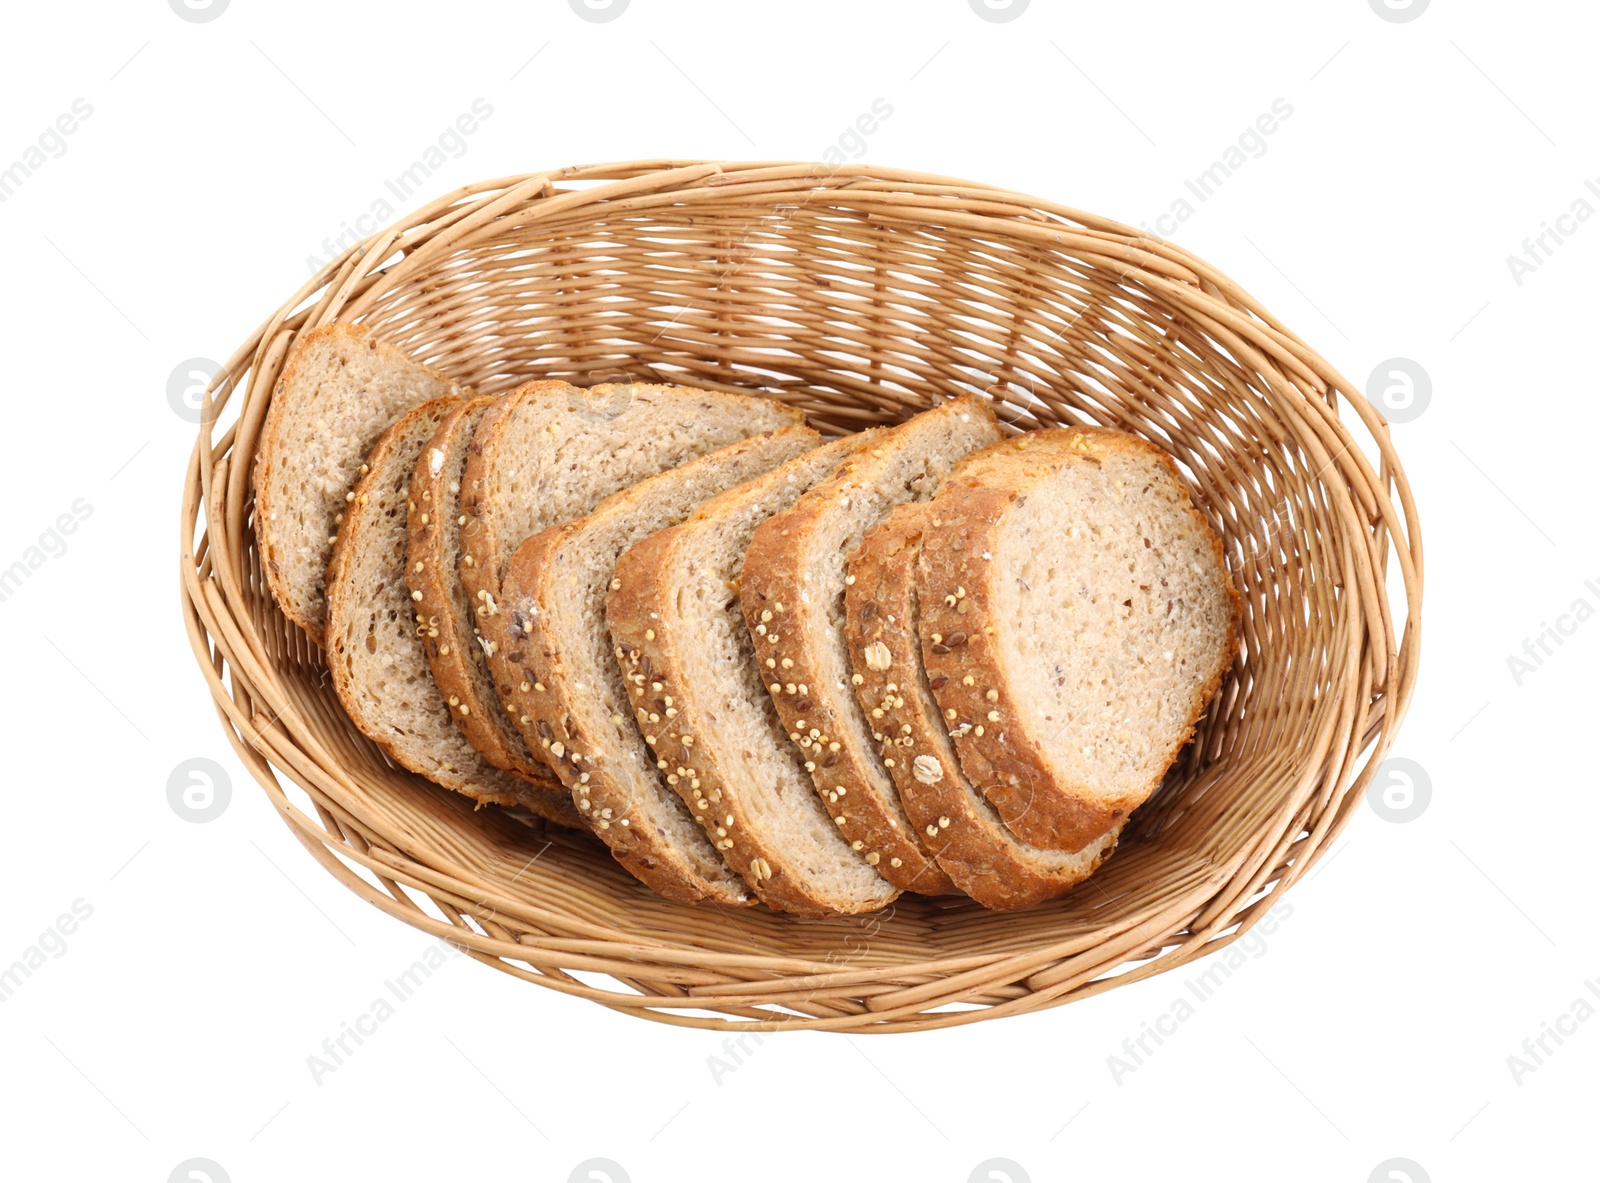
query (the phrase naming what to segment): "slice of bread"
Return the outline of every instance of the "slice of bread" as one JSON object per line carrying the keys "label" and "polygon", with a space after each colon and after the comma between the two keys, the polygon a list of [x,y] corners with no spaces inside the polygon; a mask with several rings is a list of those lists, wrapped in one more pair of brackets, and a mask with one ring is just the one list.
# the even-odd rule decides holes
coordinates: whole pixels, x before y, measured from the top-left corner
{"label": "slice of bread", "polygon": [[484,650],[474,640],[472,609],[458,573],[461,545],[461,484],[474,431],[495,398],[485,397],[466,401],[452,411],[417,460],[411,482],[406,582],[412,590],[418,616],[428,623],[426,646],[429,666],[439,687],[471,687],[468,695],[450,692],[451,717],[475,748],[493,765],[567,800],[571,796],[556,776],[526,748],[495,690]]}
{"label": "slice of bread", "polygon": [[805,915],[870,913],[889,904],[899,893],[869,865],[879,859],[842,836],[812,787],[805,756],[789,739],[768,694],[751,635],[743,620],[736,592],[748,542],[761,523],[792,505],[805,490],[833,475],[857,448],[883,437],[874,431],[835,441],[706,503],[684,523],[654,534],[625,553],[617,565],[605,613],[622,673],[660,723],[650,723],[648,737],[673,787],[724,855],[768,906]]}
{"label": "slice of bread", "polygon": [[989,909],[1018,910],[1060,896],[1092,874],[1114,851],[1120,826],[1075,853],[1042,849],[1022,843],[1005,826],[996,811],[963,775],[924,668],[917,629],[916,562],[925,525],[931,512],[927,502],[900,505],[863,542],[849,561],[845,596],[848,645],[858,700],[871,719],[878,751],[893,778],[910,820],[925,835],[938,863],[958,888]]}
{"label": "slice of bread", "polygon": [[969,395],[939,406],[889,430],[851,458],[837,475],[813,488],[756,530],[743,565],[740,593],[742,607],[771,696],[790,735],[814,765],[813,778],[844,838],[882,857],[877,869],[900,889],[934,895],[952,892],[955,885],[938,867],[923,836],[911,825],[889,774],[876,754],[871,724],[851,690],[852,669],[844,638],[845,562],[867,533],[898,503],[930,498],[958,459],[1001,438],[995,418],[982,399]]}
{"label": "slice of bread", "polygon": [[382,434],[364,466],[341,524],[327,578],[326,642],[328,666],[336,693],[355,725],[401,766],[482,802],[532,805],[528,798],[541,793],[487,763],[450,721],[450,711],[432,677],[424,653],[426,622],[420,622],[405,583],[407,503],[413,465],[446,416],[459,406],[459,399],[447,396],[413,408]]}
{"label": "slice of bread", "polygon": [[1152,793],[1192,731],[1234,655],[1239,608],[1220,542],[1192,502],[1176,465],[1164,451],[1138,437],[1101,429],[1064,428],[1032,433],[976,454],[954,472],[931,505],[918,562],[919,625],[925,668],[950,728],[961,765],[1016,835],[1034,846],[1075,852],[1098,840]]}
{"label": "slice of bread", "polygon": [[[501,585],[500,612],[505,619],[507,656],[522,672],[508,702],[528,743],[559,775],[591,826],[625,868],[664,897],[682,902],[753,903],[744,879],[732,870],[665,779],[644,736],[666,748],[668,733],[676,734],[675,687],[636,674],[626,683],[613,653],[604,610],[617,561],[628,548],[652,534],[682,521],[708,498],[749,481],[820,444],[822,436],[806,427],[788,427],[749,438],[647,479],[608,498],[582,519],[538,533],[518,547]],[[694,736],[684,736],[675,760],[692,763]]]}
{"label": "slice of bread", "polygon": [[[522,679],[520,667],[504,658],[503,615],[499,615],[500,582],[516,549],[528,537],[586,514],[605,498],[645,478],[754,434],[804,422],[801,414],[771,399],[644,384],[608,385],[584,390],[556,380],[528,382],[495,402],[482,416],[468,449],[459,504],[461,559],[456,573],[472,612],[473,632],[462,628],[454,615],[440,615],[440,647],[449,649],[453,660],[479,646],[487,653],[494,692],[504,699]],[[457,713],[496,733],[485,745],[498,756],[509,752],[518,772],[537,779],[546,767],[527,751],[519,733],[494,706],[483,683],[464,665],[440,665],[436,672],[445,696],[458,699]]]}
{"label": "slice of bread", "polygon": [[325,580],[333,543],[361,465],[384,430],[409,409],[429,400],[465,394],[448,376],[411,360],[401,351],[370,336],[364,327],[336,322],[304,335],[290,356],[270,402],[254,463],[255,528],[268,586],[286,616],[321,645],[326,611]]}

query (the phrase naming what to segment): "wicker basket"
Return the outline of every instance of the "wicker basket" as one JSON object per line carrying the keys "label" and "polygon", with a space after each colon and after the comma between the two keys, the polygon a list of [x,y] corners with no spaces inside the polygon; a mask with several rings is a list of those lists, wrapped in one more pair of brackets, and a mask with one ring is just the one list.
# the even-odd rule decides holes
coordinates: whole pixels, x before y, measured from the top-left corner
{"label": "wicker basket", "polygon": [[[188,633],[230,741],[301,841],[343,883],[376,906],[512,975],[644,1017],[695,1027],[905,1032],[1055,1006],[1182,965],[1234,941],[1325,852],[1354,812],[1406,709],[1417,673],[1423,559],[1415,506],[1382,418],[1352,385],[1226,277],[1180,248],[1095,216],[992,187],[888,169],[651,160],[499,179],[458,190],[369,238],[326,266],[249,338],[216,376],[187,472],[182,509],[182,595]],[[456,797],[392,766],[346,719],[326,679],[323,655],[280,615],[265,589],[254,544],[250,463],[272,390],[296,335],[332,320],[356,321],[485,393],[537,376],[588,384],[628,377],[772,394],[803,409],[824,432],[895,422],[949,394],[986,391],[1011,429],[1088,422],[1138,432],[1174,454],[1220,536],[1244,603],[1241,651],[1196,737],[1103,871],[1063,899],[1016,914],[989,913],[969,902],[906,896],[878,916],[826,920],[673,905],[633,881],[595,842]],[[1391,552],[1400,577],[1390,601]]]}

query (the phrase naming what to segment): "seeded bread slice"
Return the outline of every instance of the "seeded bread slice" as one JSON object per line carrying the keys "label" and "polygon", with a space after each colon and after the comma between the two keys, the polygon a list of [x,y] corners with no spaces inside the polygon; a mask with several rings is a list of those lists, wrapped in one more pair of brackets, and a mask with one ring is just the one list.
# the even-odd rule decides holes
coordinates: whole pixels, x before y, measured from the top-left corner
{"label": "seeded bread slice", "polygon": [[[472,610],[458,573],[462,528],[471,520],[461,517],[461,487],[470,444],[478,424],[495,399],[487,396],[462,403],[444,419],[435,435],[417,459],[411,482],[406,578],[419,618],[427,622],[426,647],[428,661],[436,683],[446,691],[453,721],[490,764],[568,801],[571,795],[552,772],[527,749],[511,721],[494,686],[483,649],[476,641],[462,645],[457,638],[474,636]],[[461,686],[471,689],[463,696]]]}
{"label": "seeded bread slice", "polygon": [[771,696],[790,735],[817,766],[812,774],[817,792],[827,801],[843,836],[882,856],[878,870],[900,889],[933,895],[953,892],[954,884],[938,867],[921,835],[912,827],[889,774],[875,754],[871,725],[851,690],[852,669],[844,638],[845,562],[863,538],[898,503],[928,499],[958,459],[1001,438],[994,416],[979,398],[968,395],[923,413],[892,429],[851,458],[840,473],[805,493],[791,508],[772,517],[755,531],[743,568],[740,593],[742,607]]}
{"label": "seeded bread slice", "polygon": [[458,398],[444,397],[413,408],[382,434],[366,462],[341,525],[327,577],[326,655],[334,689],[353,722],[399,765],[480,801],[517,805],[537,791],[488,764],[450,721],[449,710],[428,669],[416,614],[405,585],[407,497],[414,463],[445,417],[460,404]]}
{"label": "seeded bread slice", "polygon": [[1152,793],[1192,731],[1234,655],[1239,608],[1220,542],[1194,505],[1171,456],[1144,440],[1118,432],[1088,428],[1043,430],[982,451],[957,468],[931,505],[918,562],[919,632],[930,685],[950,724],[961,766],[1019,838],[1035,846],[1075,852],[1098,840]]}
{"label": "seeded bread slice", "polygon": [[255,526],[268,586],[286,616],[321,645],[326,612],[325,581],[333,543],[359,468],[381,433],[403,413],[426,401],[465,393],[446,375],[410,360],[403,352],[370,336],[363,326],[336,322],[303,336],[290,356],[271,400],[256,455],[254,472]]}
{"label": "seeded bread slice", "polygon": [[677,747],[676,761],[692,764],[695,736],[675,726],[674,687],[635,674],[629,686],[617,664],[606,625],[605,604],[619,557],[633,544],[681,521],[709,498],[745,483],[820,445],[822,436],[806,427],[788,427],[743,440],[643,481],[606,499],[584,518],[539,533],[519,546],[502,585],[500,612],[507,617],[506,644],[519,650],[524,679],[513,687],[509,703],[530,746],[546,760],[572,792],[573,800],[619,862],[640,880],[671,900],[739,904],[754,902],[749,888],[702,832],[688,808],[667,784],[645,740]]}
{"label": "seeded bread slice", "polygon": [[446,695],[460,699],[457,714],[476,719],[498,737],[490,750],[513,755],[516,771],[536,779],[546,768],[528,752],[517,729],[491,704],[489,691],[464,663],[463,655],[480,646],[488,657],[493,689],[502,700],[523,680],[521,665],[507,657],[499,612],[500,584],[516,548],[529,536],[587,514],[603,499],[643,479],[751,435],[803,422],[800,413],[769,399],[647,384],[606,385],[583,390],[560,381],[530,381],[497,401],[483,415],[473,436],[460,484],[461,558],[456,572],[472,612],[473,632],[462,627],[455,616],[441,614],[439,642],[452,666],[440,665],[438,680]]}
{"label": "seeded bread slice", "polygon": [[925,502],[899,505],[863,542],[849,561],[846,593],[847,639],[860,703],[873,721],[874,737],[912,823],[924,834],[940,866],[960,890],[990,909],[1015,910],[1058,897],[1091,875],[1114,851],[1121,825],[1076,853],[1040,849],[1021,842],[1007,829],[992,806],[964,777],[925,671],[917,629],[916,562],[930,508]]}
{"label": "seeded bread slice", "polygon": [[804,491],[832,475],[857,448],[882,436],[872,431],[838,440],[707,502],[683,524],[655,533],[626,552],[616,566],[605,614],[623,677],[646,696],[660,696],[647,704],[661,719],[646,736],[668,772],[665,779],[704,827],[707,835],[768,906],[805,915],[866,913],[887,906],[899,893],[871,867],[879,859],[843,837],[815,793],[803,754],[789,739],[768,695],[735,591],[750,538],[762,522],[791,506]]}

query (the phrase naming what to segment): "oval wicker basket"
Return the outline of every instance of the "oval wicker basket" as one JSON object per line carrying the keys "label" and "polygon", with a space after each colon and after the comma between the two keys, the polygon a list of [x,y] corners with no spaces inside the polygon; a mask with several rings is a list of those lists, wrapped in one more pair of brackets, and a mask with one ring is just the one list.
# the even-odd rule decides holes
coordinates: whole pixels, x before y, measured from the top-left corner
{"label": "oval wicker basket", "polygon": [[[230,741],[301,841],[346,886],[385,911],[527,981],[660,1021],[700,1027],[904,1032],[1055,1006],[1176,967],[1234,941],[1325,852],[1350,818],[1406,710],[1418,668],[1423,553],[1414,503],[1382,418],[1341,375],[1226,277],[1182,249],[1099,217],[985,185],[874,167],[646,161],[502,178],[460,189],[386,228],[329,263],[249,337],[213,381],[181,504],[182,594],[187,631]],[[268,401],[296,335],[333,320],[355,321],[485,393],[537,376],[588,384],[627,377],[769,393],[802,408],[825,433],[900,420],[950,394],[986,391],[1011,429],[1080,422],[1141,433],[1173,454],[1222,539],[1244,606],[1240,653],[1188,749],[1100,874],[1062,899],[1018,914],[989,913],[969,902],[906,896],[878,916],[824,920],[673,905],[636,883],[593,841],[467,801],[396,769],[348,722],[326,680],[322,654],[279,614],[262,581],[251,523],[251,463]]]}

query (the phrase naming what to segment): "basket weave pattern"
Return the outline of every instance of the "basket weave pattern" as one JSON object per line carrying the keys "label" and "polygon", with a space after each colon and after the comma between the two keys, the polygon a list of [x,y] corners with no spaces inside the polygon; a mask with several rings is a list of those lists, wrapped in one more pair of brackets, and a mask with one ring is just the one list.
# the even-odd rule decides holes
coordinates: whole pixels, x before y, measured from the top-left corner
{"label": "basket weave pattern", "polygon": [[[1423,559],[1415,506],[1382,418],[1352,385],[1225,276],[1181,248],[1089,214],[987,186],[880,168],[827,172],[814,165],[648,161],[550,172],[468,186],[393,224],[327,265],[247,339],[214,380],[185,479],[181,527],[183,605],[188,634],[228,738],[299,839],[334,876],[377,907],[527,981],[660,1021],[703,1027],[898,1031],[945,1026],[1057,1005],[1182,965],[1236,939],[1325,853],[1354,812],[1406,709],[1417,673]],[[944,396],[982,390],[1010,429],[1093,423],[1142,434],[1175,456],[1223,543],[1244,605],[1240,652],[1190,746],[1103,869],[1063,899],[1016,914],[988,913],[969,901],[906,896],[878,916],[819,920],[674,905],[651,894],[586,837],[542,829],[399,772],[346,719],[328,682],[322,654],[280,615],[263,583],[252,526],[251,464],[270,397],[296,335],[334,320],[354,321],[486,394],[541,376],[587,385],[630,378],[770,394],[801,408],[826,433],[900,421]]]}

